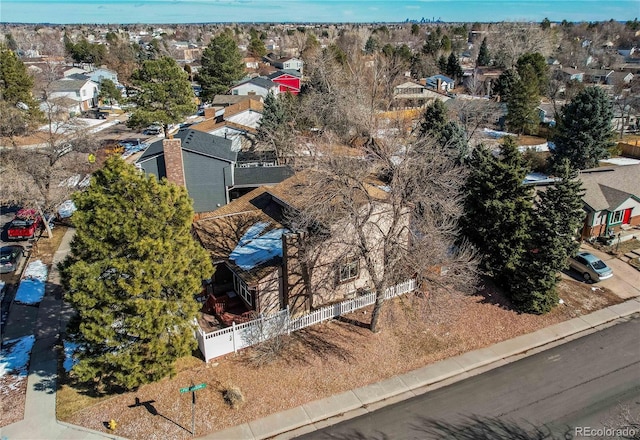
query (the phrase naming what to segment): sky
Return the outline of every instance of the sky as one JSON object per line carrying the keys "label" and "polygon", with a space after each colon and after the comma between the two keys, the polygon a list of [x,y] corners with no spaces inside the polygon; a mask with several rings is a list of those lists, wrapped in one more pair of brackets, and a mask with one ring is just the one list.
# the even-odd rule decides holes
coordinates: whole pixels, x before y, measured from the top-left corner
{"label": "sky", "polygon": [[65,24],[88,23],[182,23],[236,22],[401,22],[406,20],[435,19],[449,22],[538,21],[548,17],[551,21],[601,21],[611,19],[625,21],[640,17],[640,0],[511,0],[507,1],[489,0],[375,0],[371,1],[361,0],[340,1],[336,0],[0,0],[0,23],[46,23]]}

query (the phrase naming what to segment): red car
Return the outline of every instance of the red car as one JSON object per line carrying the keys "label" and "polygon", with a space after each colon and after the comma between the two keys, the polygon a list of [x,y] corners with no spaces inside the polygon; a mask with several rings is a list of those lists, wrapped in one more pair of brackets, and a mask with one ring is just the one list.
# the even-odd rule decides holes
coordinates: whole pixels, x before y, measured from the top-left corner
{"label": "red car", "polygon": [[7,232],[9,240],[19,240],[30,239],[34,237],[38,228],[42,225],[42,220],[35,209],[22,209],[17,212],[15,217],[10,224]]}

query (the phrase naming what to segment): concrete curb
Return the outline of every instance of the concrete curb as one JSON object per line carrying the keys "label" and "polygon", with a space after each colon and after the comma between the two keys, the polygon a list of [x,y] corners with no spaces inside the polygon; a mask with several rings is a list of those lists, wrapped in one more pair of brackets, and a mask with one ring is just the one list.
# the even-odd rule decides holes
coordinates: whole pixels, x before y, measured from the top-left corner
{"label": "concrete curb", "polygon": [[258,440],[272,438],[284,440],[312,432],[333,424],[369,413],[383,407],[465,379],[529,356],[617,323],[621,319],[640,312],[640,296],[625,302],[527,334],[480,349],[465,353],[377,383],[311,402],[295,408],[207,435],[200,438],[208,440],[228,440],[237,439]]}

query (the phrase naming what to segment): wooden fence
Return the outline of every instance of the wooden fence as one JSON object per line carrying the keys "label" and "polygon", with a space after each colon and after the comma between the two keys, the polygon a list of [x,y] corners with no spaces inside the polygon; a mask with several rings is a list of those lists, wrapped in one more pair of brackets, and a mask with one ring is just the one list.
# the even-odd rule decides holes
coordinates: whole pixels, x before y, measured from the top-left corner
{"label": "wooden fence", "polygon": [[[274,314],[244,323],[208,333],[204,333],[198,326],[196,334],[199,348],[207,362],[212,359],[253,345],[274,337],[296,331],[351,312],[375,303],[376,298],[375,291],[349,300],[323,307],[305,315],[292,318],[289,313],[288,309],[282,310]],[[384,296],[386,300],[414,291],[416,287],[416,281],[412,279],[386,289]]]}

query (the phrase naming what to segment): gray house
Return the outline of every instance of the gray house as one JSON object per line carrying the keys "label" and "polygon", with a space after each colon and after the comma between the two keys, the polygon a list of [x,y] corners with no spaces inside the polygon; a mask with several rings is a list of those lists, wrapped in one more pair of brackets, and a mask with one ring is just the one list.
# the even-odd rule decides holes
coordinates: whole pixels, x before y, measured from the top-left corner
{"label": "gray house", "polygon": [[265,163],[258,162],[247,168],[241,168],[243,160],[243,153],[234,148],[232,140],[191,129],[185,129],[178,132],[173,139],[163,139],[150,144],[136,163],[145,173],[155,175],[159,178],[166,178],[176,184],[185,186],[194,204],[195,213],[211,212],[228,203],[234,198],[262,185],[279,183],[294,173],[287,166],[274,166],[273,162]]}

